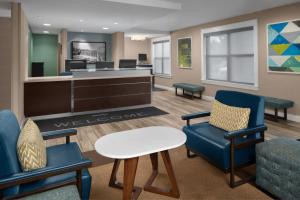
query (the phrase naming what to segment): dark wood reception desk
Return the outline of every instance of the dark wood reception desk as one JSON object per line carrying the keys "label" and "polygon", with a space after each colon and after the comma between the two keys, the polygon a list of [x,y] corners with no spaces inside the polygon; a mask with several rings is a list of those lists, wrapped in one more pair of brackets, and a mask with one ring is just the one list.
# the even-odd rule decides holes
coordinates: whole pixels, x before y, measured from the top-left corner
{"label": "dark wood reception desk", "polygon": [[151,94],[152,90],[151,83],[151,76],[135,76],[131,77],[111,77],[67,78],[53,78],[37,80],[37,79],[25,82],[24,87],[24,112],[26,117],[49,115],[57,114],[82,112],[91,111],[97,111],[102,110],[136,106],[151,104]]}

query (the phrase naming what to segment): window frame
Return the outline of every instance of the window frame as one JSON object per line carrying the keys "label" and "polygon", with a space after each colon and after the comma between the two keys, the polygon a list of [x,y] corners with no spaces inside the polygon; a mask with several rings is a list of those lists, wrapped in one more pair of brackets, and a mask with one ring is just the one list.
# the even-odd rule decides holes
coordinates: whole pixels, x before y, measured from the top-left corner
{"label": "window frame", "polygon": [[[210,28],[205,29],[201,30],[201,47],[202,51],[201,56],[202,61],[201,66],[201,79],[203,83],[237,88],[253,90],[258,90],[258,85],[259,87],[258,80],[258,42],[257,19],[251,20],[227,25]],[[207,59],[209,56],[206,51],[207,49],[206,43],[206,39],[205,35],[210,34],[225,32],[227,33],[228,43],[230,43],[229,35],[228,32],[233,32],[231,33],[239,32],[238,30],[246,29],[252,27],[254,36],[253,35],[254,49],[253,55],[254,63],[254,84],[240,83],[239,82],[227,81],[207,79],[207,72],[210,68],[207,68]],[[235,55],[230,53],[230,51],[225,55],[210,55],[210,57],[226,57],[228,61],[233,57],[252,57],[252,54],[237,54]],[[228,67],[227,75],[228,73],[229,75],[231,67]],[[228,46],[228,50],[230,50],[229,48]]]}
{"label": "window frame", "polygon": [[[164,78],[171,78],[172,74],[172,68],[171,64],[172,52],[171,45],[172,47],[171,38],[170,36],[165,36],[163,37],[155,38],[151,40],[151,45],[152,59],[153,71],[155,76],[158,76]],[[162,42],[165,41],[169,41],[170,49],[169,55],[170,54],[168,61],[170,68],[170,74],[160,73],[156,73],[155,66],[154,67],[155,62],[154,62],[155,60],[154,43],[158,42]],[[163,56],[162,59],[162,64],[163,62],[164,58]],[[162,66],[162,71],[164,71],[163,67],[163,63]],[[165,49],[162,49],[162,53],[163,51]]]}

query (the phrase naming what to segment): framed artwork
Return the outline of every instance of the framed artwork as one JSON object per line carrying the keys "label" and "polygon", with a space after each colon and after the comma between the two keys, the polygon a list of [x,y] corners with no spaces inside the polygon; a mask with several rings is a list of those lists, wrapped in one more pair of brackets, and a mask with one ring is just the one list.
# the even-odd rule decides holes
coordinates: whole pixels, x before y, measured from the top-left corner
{"label": "framed artwork", "polygon": [[72,55],[72,59],[83,59],[89,61],[87,62],[106,61],[106,43],[104,42],[86,42],[76,41],[72,41],[71,47]]}
{"label": "framed artwork", "polygon": [[181,68],[191,68],[191,39],[190,37],[188,38],[179,38],[177,41],[177,65]]}
{"label": "framed artwork", "polygon": [[282,22],[267,25],[268,44],[268,71],[271,72],[287,73],[296,74],[300,74],[300,20],[296,20],[292,21]]}

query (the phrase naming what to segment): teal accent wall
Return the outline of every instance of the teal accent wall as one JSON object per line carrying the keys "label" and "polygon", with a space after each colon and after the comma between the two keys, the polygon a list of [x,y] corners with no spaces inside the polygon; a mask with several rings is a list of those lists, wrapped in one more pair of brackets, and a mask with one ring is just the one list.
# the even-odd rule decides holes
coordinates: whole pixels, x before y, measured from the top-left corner
{"label": "teal accent wall", "polygon": [[[57,59],[58,51],[58,36],[56,35],[36,34],[32,34],[31,39],[32,37],[32,51],[29,51],[32,53],[31,57],[31,61],[34,62],[44,62],[44,76],[57,76],[58,74],[58,57]],[[31,63],[29,66],[29,72],[31,75]]]}

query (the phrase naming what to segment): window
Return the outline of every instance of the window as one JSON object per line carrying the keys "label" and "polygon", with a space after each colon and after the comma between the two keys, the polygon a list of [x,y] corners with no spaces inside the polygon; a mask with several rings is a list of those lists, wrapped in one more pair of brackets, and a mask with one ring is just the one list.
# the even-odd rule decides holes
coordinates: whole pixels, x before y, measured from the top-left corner
{"label": "window", "polygon": [[153,63],[154,73],[158,75],[161,75],[170,76],[171,74],[170,51],[170,41],[169,37],[167,38],[162,38],[153,40],[152,44],[153,58]]}
{"label": "window", "polygon": [[203,54],[202,59],[203,59],[202,68],[202,80],[208,82],[206,83],[221,84],[226,86],[247,87],[252,88],[258,86],[257,75],[257,21],[255,20],[239,23],[218,27],[203,30],[202,33]]}

